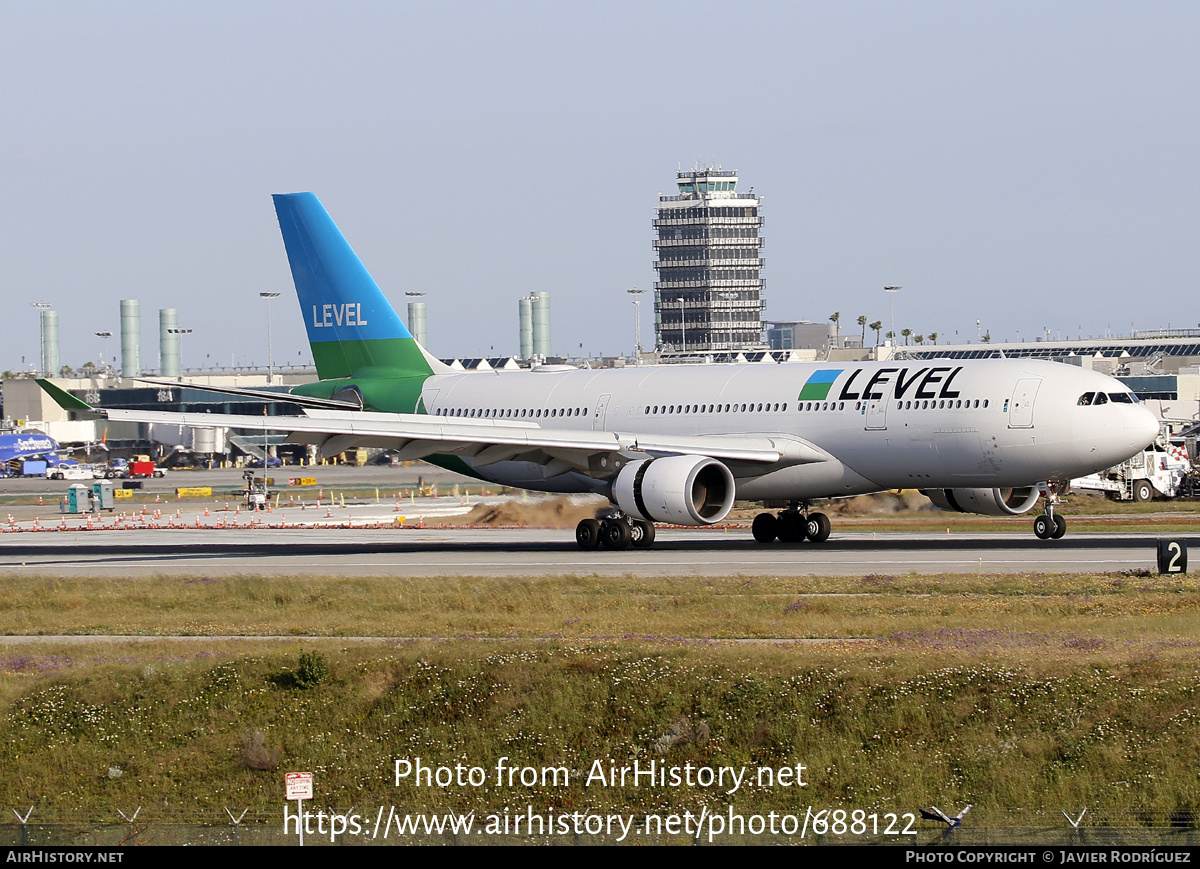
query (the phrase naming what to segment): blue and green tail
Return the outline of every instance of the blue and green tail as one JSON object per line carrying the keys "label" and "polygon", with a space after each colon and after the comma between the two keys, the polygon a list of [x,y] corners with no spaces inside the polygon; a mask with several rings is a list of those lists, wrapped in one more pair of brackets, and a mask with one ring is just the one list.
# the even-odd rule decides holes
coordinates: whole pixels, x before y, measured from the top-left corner
{"label": "blue and green tail", "polygon": [[438,364],[421,348],[315,195],[311,193],[278,194],[273,197],[318,376],[324,380],[429,376]]}

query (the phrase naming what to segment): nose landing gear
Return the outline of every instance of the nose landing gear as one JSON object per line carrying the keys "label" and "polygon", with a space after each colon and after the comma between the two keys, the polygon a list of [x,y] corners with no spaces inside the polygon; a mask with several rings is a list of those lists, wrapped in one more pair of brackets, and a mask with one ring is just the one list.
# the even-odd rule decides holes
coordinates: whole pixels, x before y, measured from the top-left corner
{"label": "nose landing gear", "polygon": [[1056,515],[1054,511],[1055,506],[1060,500],[1061,494],[1065,487],[1062,483],[1052,483],[1039,484],[1039,488],[1044,496],[1044,513],[1034,519],[1034,532],[1036,537],[1041,540],[1062,538],[1065,534],[1067,529],[1066,519],[1060,515]]}

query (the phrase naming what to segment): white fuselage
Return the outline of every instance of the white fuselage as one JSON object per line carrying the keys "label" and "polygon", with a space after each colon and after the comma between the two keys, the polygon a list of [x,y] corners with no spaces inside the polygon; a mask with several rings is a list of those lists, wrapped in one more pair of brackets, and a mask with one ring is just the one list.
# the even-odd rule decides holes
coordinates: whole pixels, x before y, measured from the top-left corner
{"label": "white fuselage", "polygon": [[[433,375],[426,381],[421,398],[427,413],[443,416],[519,421],[553,429],[588,429],[647,435],[747,437],[805,441],[828,454],[827,461],[771,465],[730,462],[740,499],[800,499],[843,496],[895,488],[982,488],[1024,486],[1047,480],[1063,481],[1112,466],[1146,446],[1159,431],[1153,414],[1131,398],[1128,388],[1111,377],[1059,363],[1030,360],[921,360],[917,361],[683,366],[590,370],[554,368],[515,373]],[[577,473],[549,477],[533,462],[507,461],[474,468],[480,477],[504,484],[553,491],[599,490],[598,481]],[[1121,395],[1123,399],[1080,405],[1080,396],[1090,393]]]}

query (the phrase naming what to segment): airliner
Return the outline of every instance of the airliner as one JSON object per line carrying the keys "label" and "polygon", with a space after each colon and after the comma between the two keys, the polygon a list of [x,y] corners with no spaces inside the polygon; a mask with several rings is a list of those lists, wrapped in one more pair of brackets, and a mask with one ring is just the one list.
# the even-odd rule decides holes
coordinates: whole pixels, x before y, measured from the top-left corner
{"label": "airliner", "polygon": [[4,475],[13,469],[17,460],[34,459],[44,459],[49,467],[57,466],[60,462],[59,452],[63,452],[53,438],[39,432],[0,434],[0,475]]}
{"label": "airliner", "polygon": [[[1033,529],[1040,539],[1062,538],[1067,522],[1054,509],[1069,480],[1115,465],[1144,448],[1159,432],[1158,420],[1122,383],[1108,376],[1061,363],[1029,360],[942,360],[631,367],[594,370],[547,364],[523,372],[455,373],[418,344],[315,195],[297,192],[273,197],[319,380],[292,388],[289,400],[301,405],[304,416],[222,415],[223,427],[290,432],[288,442],[315,444],[324,458],[354,447],[382,447],[496,484],[555,493],[600,493],[612,504],[602,518],[582,520],[575,536],[582,549],[650,547],[657,523],[700,526],[722,522],[738,499],[781,505],[755,516],[751,531],[758,542],[822,543],[830,536],[831,523],[815,502],[896,489],[919,489],[944,509],[995,516],[1023,514],[1043,501]],[[96,411],[111,419],[212,427],[213,415],[108,409]],[[42,383],[65,407],[92,409],[46,381]],[[278,400],[280,393],[230,388],[215,391]]]}

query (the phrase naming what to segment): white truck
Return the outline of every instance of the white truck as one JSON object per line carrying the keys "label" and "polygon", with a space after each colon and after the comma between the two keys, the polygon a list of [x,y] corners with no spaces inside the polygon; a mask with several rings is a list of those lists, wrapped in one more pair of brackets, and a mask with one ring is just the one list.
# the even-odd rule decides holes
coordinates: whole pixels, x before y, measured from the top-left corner
{"label": "white truck", "polygon": [[65,480],[90,480],[105,476],[102,471],[98,471],[89,465],[69,465],[61,464],[49,469],[46,475],[48,479]]}
{"label": "white truck", "polygon": [[1071,480],[1070,486],[1073,490],[1102,492],[1112,500],[1150,501],[1156,497],[1173,498],[1182,494],[1193,469],[1186,446],[1173,444],[1161,434],[1152,445],[1124,462],[1112,468],[1084,477]]}

